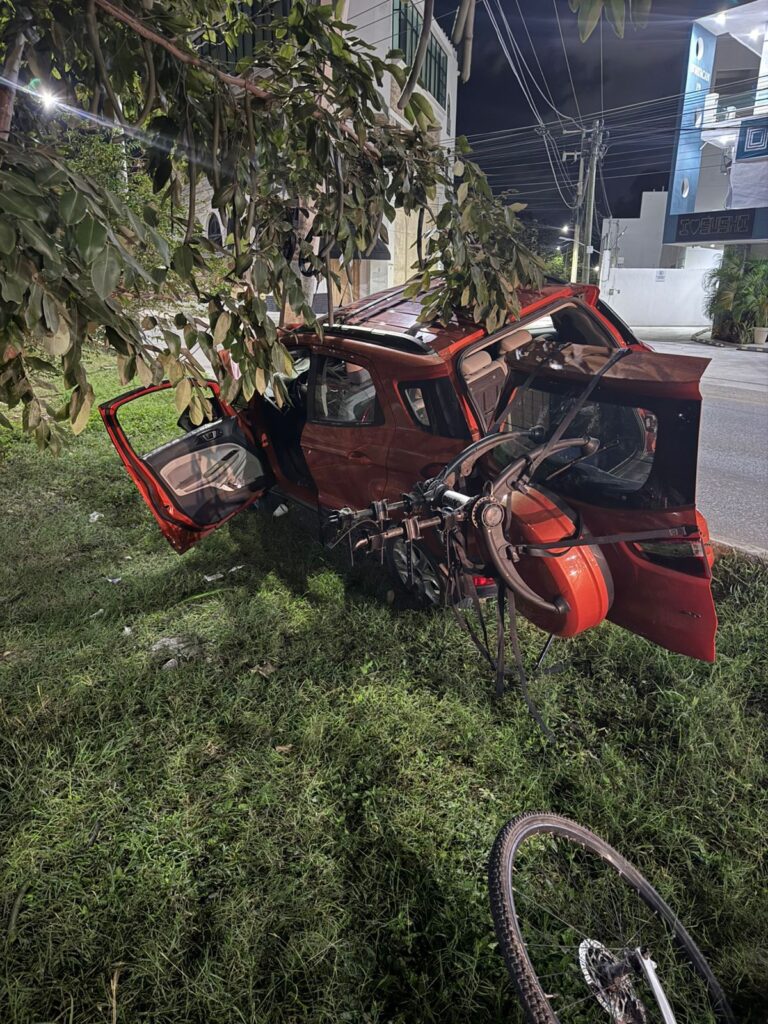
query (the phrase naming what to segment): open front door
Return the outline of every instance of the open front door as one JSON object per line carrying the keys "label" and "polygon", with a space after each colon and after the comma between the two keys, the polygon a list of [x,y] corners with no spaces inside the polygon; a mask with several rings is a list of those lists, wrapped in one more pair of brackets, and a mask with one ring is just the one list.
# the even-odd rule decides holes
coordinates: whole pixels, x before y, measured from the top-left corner
{"label": "open front door", "polygon": [[513,370],[521,381],[506,414],[506,429],[528,432],[510,440],[505,458],[522,454],[549,439],[575,407],[576,412],[566,431],[565,437],[592,436],[600,445],[588,456],[578,447],[549,457],[538,467],[533,481],[555,493],[580,515],[583,533],[592,534],[604,553],[612,578],[614,593],[608,619],[668,649],[707,661],[714,661],[717,620],[711,592],[711,549],[705,520],[695,507],[695,493],[701,397],[698,384],[709,360],[632,349],[600,378],[600,370],[611,353],[575,344],[559,349],[554,358],[542,358],[542,350],[525,353]]}
{"label": "open front door", "polygon": [[[100,405],[100,412],[111,440],[143,498],[155,517],[163,534],[178,552],[182,553],[263,495],[273,481],[268,462],[249,425],[247,411],[237,414],[219,398],[218,384],[209,381],[216,418],[196,428],[177,419],[171,384],[165,383],[132,391]],[[148,449],[144,455],[139,455],[133,445]]]}

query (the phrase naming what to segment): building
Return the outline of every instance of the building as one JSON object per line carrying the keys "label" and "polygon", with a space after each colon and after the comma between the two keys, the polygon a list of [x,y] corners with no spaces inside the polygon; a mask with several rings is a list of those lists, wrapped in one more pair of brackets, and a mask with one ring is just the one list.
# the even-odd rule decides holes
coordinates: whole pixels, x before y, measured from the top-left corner
{"label": "building", "polygon": [[[375,54],[383,59],[392,48],[404,51],[406,65],[411,64],[422,27],[423,0],[385,0],[371,7],[371,0],[347,0],[344,20],[356,26],[355,34],[374,48]],[[418,88],[431,103],[438,126],[436,133],[439,142],[447,144],[455,138],[458,76],[458,64],[456,52],[447,35],[434,20],[424,66]],[[359,268],[360,279],[357,294],[362,296],[405,281],[412,275],[416,256],[417,216],[408,217],[400,210],[393,225],[388,223],[390,258],[385,261],[363,261],[369,264]],[[389,120],[406,128],[410,127],[396,106],[401,92],[392,76],[387,74],[383,83],[383,96]]]}
{"label": "building", "polygon": [[603,297],[632,328],[663,327],[680,329],[691,334],[710,325],[704,310],[707,274],[720,262],[722,251],[713,244],[682,246],[665,244],[664,239],[668,195],[666,191],[643,192],[639,216],[635,218],[607,218],[602,221],[599,283]]}
{"label": "building", "polygon": [[[412,60],[422,28],[423,0],[385,0],[372,6],[370,0],[347,0],[341,20],[356,27],[350,32],[370,45],[377,56],[384,58],[391,49],[403,50],[407,65]],[[357,260],[349,269],[350,285],[334,300],[346,302],[403,282],[412,275],[416,257],[417,217],[398,212],[394,222],[386,224],[388,241],[377,245],[370,258]],[[457,56],[449,38],[434,21],[424,66],[417,88],[431,103],[437,123],[436,138],[446,144],[455,137],[458,67]],[[211,54],[221,61],[237,62],[252,53],[254,43],[269,38],[269,22],[275,14],[288,14],[292,0],[279,0],[275,5],[256,0],[252,8],[254,26],[253,35],[239,38],[235,52],[229,52],[222,44]],[[210,206],[211,190],[205,186],[199,189],[198,217],[211,239],[220,242],[228,234],[218,211]],[[381,90],[387,119],[406,128],[411,127],[397,108],[400,89],[394,78],[386,73]],[[327,304],[325,280],[317,284],[314,305],[317,310],[324,310]]]}
{"label": "building", "polygon": [[599,284],[608,302],[635,328],[666,327],[697,331],[711,326],[705,312],[708,273],[719,264],[725,246],[744,246],[746,256],[768,256],[768,0],[756,0],[692,22],[676,130],[669,191],[644,193],[639,218],[603,220]]}
{"label": "building", "polygon": [[700,244],[749,246],[748,255],[768,255],[768,0],[756,0],[692,22],[664,231],[664,244],[681,247]]}

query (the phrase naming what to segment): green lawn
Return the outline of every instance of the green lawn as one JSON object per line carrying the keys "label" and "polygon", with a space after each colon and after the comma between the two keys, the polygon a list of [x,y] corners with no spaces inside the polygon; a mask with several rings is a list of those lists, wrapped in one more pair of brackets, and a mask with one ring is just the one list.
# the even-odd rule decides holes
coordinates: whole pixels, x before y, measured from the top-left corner
{"label": "green lawn", "polygon": [[[556,809],[595,829],[640,865],[698,937],[745,1021],[765,1022],[768,1012],[768,899],[765,870],[768,569],[731,557],[716,566],[716,593],[721,621],[718,662],[712,667],[666,653],[609,625],[567,646],[573,662],[565,673],[534,684],[533,690],[561,743],[548,749],[514,694],[497,705],[479,658],[447,615],[426,615],[380,600],[382,587],[366,572],[346,575],[294,520],[247,513],[181,558],[167,545],[119,462],[95,413],[87,431],[57,460],[0,431],[0,939],[0,1020],[22,1024],[105,1022],[294,1024],[518,1021],[519,1014],[497,953],[487,904],[485,865],[494,835],[508,818],[525,809]],[[199,638],[200,658],[165,671],[149,651],[156,640],[183,633]],[[100,401],[121,389],[104,366],[93,376]],[[542,637],[528,628],[522,637],[529,657]]]}

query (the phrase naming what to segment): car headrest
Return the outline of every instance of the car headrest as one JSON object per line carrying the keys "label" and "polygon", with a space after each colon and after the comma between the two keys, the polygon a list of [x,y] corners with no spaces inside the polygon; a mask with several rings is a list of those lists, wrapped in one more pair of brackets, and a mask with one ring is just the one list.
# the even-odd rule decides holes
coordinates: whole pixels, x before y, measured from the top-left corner
{"label": "car headrest", "polygon": [[468,355],[462,362],[461,370],[465,380],[469,380],[488,367],[492,362],[490,354],[485,350]]}
{"label": "car headrest", "polygon": [[522,329],[503,338],[499,344],[499,354],[501,355],[515,350],[529,343],[533,340],[533,336],[528,330]]}

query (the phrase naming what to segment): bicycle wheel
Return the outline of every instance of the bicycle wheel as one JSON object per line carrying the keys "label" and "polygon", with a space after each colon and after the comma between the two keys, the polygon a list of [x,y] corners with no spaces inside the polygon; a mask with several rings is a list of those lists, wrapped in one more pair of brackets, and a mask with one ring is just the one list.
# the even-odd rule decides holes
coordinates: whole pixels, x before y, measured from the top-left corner
{"label": "bicycle wheel", "polygon": [[[696,1024],[737,1024],[724,994],[698,947],[669,906],[633,865],[591,831],[563,817],[547,813],[527,813],[509,822],[497,837],[490,857],[489,880],[491,907],[498,941],[528,1020],[534,1024]],[[669,1012],[662,1005],[667,999]]]}

